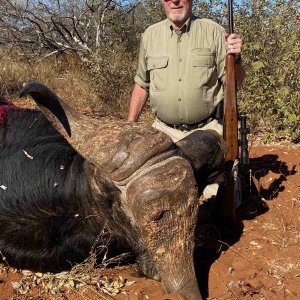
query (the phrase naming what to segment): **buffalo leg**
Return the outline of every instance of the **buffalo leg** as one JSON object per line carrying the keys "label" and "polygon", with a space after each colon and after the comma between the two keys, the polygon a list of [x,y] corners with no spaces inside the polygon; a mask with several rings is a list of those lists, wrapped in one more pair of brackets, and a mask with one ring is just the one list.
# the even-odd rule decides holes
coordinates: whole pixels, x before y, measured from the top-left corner
{"label": "buffalo leg", "polygon": [[193,167],[197,180],[198,186],[201,193],[201,189],[208,184],[215,183],[219,183],[219,184],[223,182],[224,164],[224,160],[227,149],[226,143],[218,133],[212,130],[199,130],[192,133],[183,139],[177,142],[176,145],[185,156],[189,159],[191,164]]}

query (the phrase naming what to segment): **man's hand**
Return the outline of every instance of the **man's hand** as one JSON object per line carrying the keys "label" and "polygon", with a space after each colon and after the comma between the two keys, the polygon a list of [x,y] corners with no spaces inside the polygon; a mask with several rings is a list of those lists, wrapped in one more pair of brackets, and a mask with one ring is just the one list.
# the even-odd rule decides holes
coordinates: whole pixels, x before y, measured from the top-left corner
{"label": "man's hand", "polygon": [[242,45],[242,39],[240,35],[235,33],[230,34],[226,33],[228,34],[225,34],[225,45],[227,52],[227,54],[235,54],[236,60],[238,60],[241,55]]}
{"label": "man's hand", "polygon": [[225,45],[227,53],[228,54],[234,54],[235,56],[235,72],[236,80],[238,84],[239,88],[242,84],[245,77],[245,73],[244,69],[242,65],[241,57],[242,43],[242,39],[240,35],[235,33],[230,34],[226,33],[228,34],[225,34]]}

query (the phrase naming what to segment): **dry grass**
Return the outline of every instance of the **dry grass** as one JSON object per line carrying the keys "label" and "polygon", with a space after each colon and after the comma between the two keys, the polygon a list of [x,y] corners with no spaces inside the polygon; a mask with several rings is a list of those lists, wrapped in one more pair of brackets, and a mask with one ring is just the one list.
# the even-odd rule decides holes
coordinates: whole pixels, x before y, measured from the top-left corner
{"label": "dry grass", "polygon": [[[29,270],[20,270],[10,267],[0,250],[0,256],[6,264],[0,264],[0,274],[7,273],[14,273],[22,277],[17,281],[11,282],[15,299],[19,300],[38,299],[40,300],[45,299],[57,300],[58,299],[66,299],[71,294],[79,294],[81,299],[91,299],[86,297],[85,294],[92,295],[94,299],[114,299],[113,296],[120,294],[127,294],[125,288],[135,283],[135,281],[130,281],[120,276],[113,276],[111,272],[106,275],[104,271],[110,266],[116,266],[122,263],[129,253],[125,253],[108,259],[106,255],[108,243],[100,246],[96,246],[104,233],[102,230],[92,248],[90,254],[83,262],[75,265],[69,271],[65,271],[58,273],[49,273],[33,272]],[[99,262],[99,253],[103,257],[101,262]]]}
{"label": "dry grass", "polygon": [[[119,71],[119,66],[114,64],[120,63],[119,57],[115,57],[109,64],[100,57],[98,62],[96,59],[93,64],[88,65],[71,56],[50,57],[35,61],[29,61],[19,57],[14,53],[7,49],[0,47],[0,80],[0,96],[5,98],[18,104],[34,107],[34,104],[30,98],[20,100],[16,97],[23,84],[29,81],[38,81],[46,85],[52,89],[63,99],[76,109],[93,117],[108,116],[126,120],[128,111],[132,84],[135,70],[128,61],[130,67],[123,66]],[[150,112],[150,108],[148,105],[141,116],[141,121],[150,124],[153,122],[153,116]]]}
{"label": "dry grass", "polygon": [[21,105],[25,105],[31,107],[35,106],[30,98],[20,100],[16,97],[23,84],[29,81],[38,81],[48,86],[52,89],[63,99],[72,105],[75,109],[94,116],[104,115],[111,111],[108,104],[101,100],[98,95],[94,93],[90,86],[88,76],[85,69],[79,61],[75,58],[70,56],[66,56],[57,58],[53,57],[33,62],[28,62],[7,51],[2,51],[0,55],[0,96],[16,103],[21,102]]}
{"label": "dry grass", "polygon": [[125,288],[135,283],[119,276],[113,277],[103,275],[103,271],[107,268],[108,265],[120,263],[127,254],[120,255],[111,259],[105,259],[99,264],[97,263],[96,252],[93,252],[83,263],[75,265],[71,270],[58,273],[46,273],[34,272],[27,270],[18,270],[0,264],[0,273],[15,273],[21,275],[21,279],[11,283],[17,300],[28,299],[33,296],[37,299],[66,299],[66,296],[75,293],[81,295],[81,299],[85,299],[86,292],[93,295],[96,299],[114,299],[113,296],[120,293],[127,294]]}

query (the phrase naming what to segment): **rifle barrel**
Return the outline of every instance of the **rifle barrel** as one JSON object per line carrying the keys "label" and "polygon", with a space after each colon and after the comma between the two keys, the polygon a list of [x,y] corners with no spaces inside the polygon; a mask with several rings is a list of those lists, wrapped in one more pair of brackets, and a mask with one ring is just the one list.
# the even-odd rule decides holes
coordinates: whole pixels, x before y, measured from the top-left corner
{"label": "rifle barrel", "polygon": [[[225,64],[225,78],[224,101],[224,127],[223,136],[228,146],[228,150],[225,156],[225,169],[227,181],[221,188],[217,196],[222,197],[221,204],[221,208],[222,214],[225,219],[229,219],[232,223],[235,223],[236,194],[235,189],[235,182],[233,172],[233,166],[235,161],[239,155],[238,128],[238,119],[237,106],[236,91],[235,68],[235,54],[227,54]],[[233,12],[233,0],[228,0],[229,35],[234,32]]]}
{"label": "rifle barrel", "polygon": [[233,13],[233,0],[228,0],[228,8],[229,16],[228,14],[229,20],[229,31],[230,35],[232,33],[234,33],[234,28]]}

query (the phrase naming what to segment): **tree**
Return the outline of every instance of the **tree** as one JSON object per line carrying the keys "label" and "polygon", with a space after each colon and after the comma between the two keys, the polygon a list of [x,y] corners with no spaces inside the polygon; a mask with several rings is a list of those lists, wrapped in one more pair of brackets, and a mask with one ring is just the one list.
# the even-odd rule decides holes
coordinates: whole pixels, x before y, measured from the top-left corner
{"label": "tree", "polygon": [[134,2],[130,2],[123,0],[58,0],[54,1],[42,0],[2,0],[0,4],[0,44],[5,45],[12,45],[17,48],[29,58],[62,53],[71,52],[81,57],[94,52],[101,46],[107,47],[112,45],[122,39],[122,36],[116,39],[113,28],[119,26],[126,30],[123,33],[123,40],[128,26],[126,26],[138,4]]}

